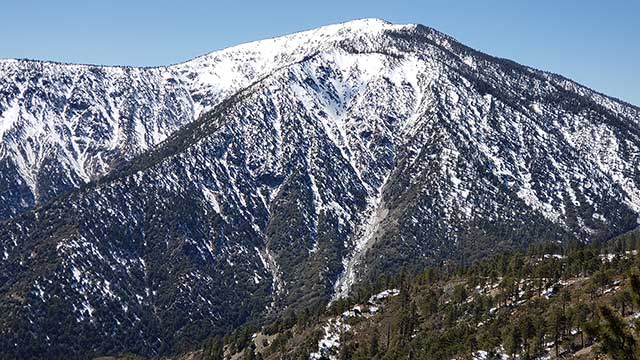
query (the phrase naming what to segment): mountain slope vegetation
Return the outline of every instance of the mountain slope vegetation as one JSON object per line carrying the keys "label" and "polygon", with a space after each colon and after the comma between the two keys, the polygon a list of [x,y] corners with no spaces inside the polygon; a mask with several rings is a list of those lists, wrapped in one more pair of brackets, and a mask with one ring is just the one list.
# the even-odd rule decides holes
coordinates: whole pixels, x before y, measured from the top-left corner
{"label": "mountain slope vegetation", "polygon": [[253,326],[243,328],[224,338],[214,338],[207,341],[202,349],[188,354],[200,359],[242,358],[283,359],[502,359],[511,358],[534,359],[546,358],[587,359],[605,358],[618,359],[640,359],[638,320],[640,316],[640,257],[637,249],[640,244],[640,232],[634,231],[605,244],[574,244],[564,247],[549,243],[532,246],[527,251],[509,251],[464,267],[454,263],[447,263],[414,275],[404,273],[359,287],[353,297],[335,302],[325,309],[290,313],[261,328]]}

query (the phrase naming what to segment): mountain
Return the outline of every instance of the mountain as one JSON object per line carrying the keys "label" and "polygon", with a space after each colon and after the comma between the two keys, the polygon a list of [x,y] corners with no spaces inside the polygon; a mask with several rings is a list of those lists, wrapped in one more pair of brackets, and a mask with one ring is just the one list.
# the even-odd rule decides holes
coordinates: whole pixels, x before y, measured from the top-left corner
{"label": "mountain", "polygon": [[241,89],[281,68],[300,61],[341,41],[346,33],[367,27],[367,21],[347,26],[330,26],[313,31],[276,39],[254,42],[211,53],[184,63],[166,67],[144,68],[74,65],[23,60],[0,60],[0,114],[2,121],[0,128],[0,152],[2,175],[0,186],[0,219],[6,220],[108,173],[118,161],[126,161],[160,143],[180,127],[196,119]]}
{"label": "mountain", "polygon": [[637,227],[640,208],[640,109],[555,75],[480,53],[433,29],[418,25],[397,25],[369,18],[221,50],[185,63],[162,68],[135,69],[13,61],[2,62],[2,177],[4,222],[0,223],[0,347],[8,358],[69,357],[81,358],[130,351],[145,355],[164,355],[196,345],[211,334],[223,334],[248,321],[261,321],[290,309],[316,308],[349,293],[353,284],[406,270],[416,271],[446,260],[467,264],[500,251],[546,240],[559,242],[604,240]]}

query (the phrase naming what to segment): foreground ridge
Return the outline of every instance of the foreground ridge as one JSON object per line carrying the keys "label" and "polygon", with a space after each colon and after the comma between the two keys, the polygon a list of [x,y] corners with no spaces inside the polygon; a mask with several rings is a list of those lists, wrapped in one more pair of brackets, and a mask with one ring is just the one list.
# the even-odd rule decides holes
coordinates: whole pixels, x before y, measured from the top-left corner
{"label": "foreground ridge", "polygon": [[636,344],[639,334],[635,324],[640,316],[640,278],[637,273],[639,233],[635,231],[603,245],[577,244],[564,248],[550,242],[533,246],[526,251],[509,251],[467,267],[447,263],[413,275],[403,273],[396,277],[386,277],[372,283],[362,284],[354,296],[313,312],[290,313],[260,328],[250,325],[239,329],[224,339],[213,337],[197,350],[181,355],[180,359],[200,354],[217,358],[239,356],[269,359],[293,358],[328,359],[412,358],[419,359],[498,359],[517,358],[544,359],[588,359],[605,358],[636,359],[640,355]]}

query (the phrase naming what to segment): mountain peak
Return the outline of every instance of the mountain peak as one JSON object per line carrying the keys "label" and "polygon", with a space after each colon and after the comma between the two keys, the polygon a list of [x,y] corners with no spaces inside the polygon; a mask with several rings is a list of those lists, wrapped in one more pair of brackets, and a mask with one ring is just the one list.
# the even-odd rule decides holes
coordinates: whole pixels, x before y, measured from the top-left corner
{"label": "mountain peak", "polygon": [[406,25],[396,24],[380,18],[363,18],[359,19],[355,19],[339,23],[323,26],[316,29],[332,28],[339,27],[348,28],[352,30],[367,32],[371,32],[376,31],[382,29],[386,29],[390,28],[397,27],[409,26],[409,24]]}
{"label": "mountain peak", "polygon": [[354,33],[369,34],[374,35],[379,34],[386,30],[398,30],[417,27],[422,25],[416,24],[395,24],[380,18],[361,18],[333,24],[326,25],[311,29],[288,34],[280,35],[270,38],[243,43],[215,50],[177,64],[146,67],[135,67],[126,65],[110,65],[75,63],[38,59],[10,58],[0,59],[0,65],[16,66],[14,64],[29,63],[50,64],[64,66],[74,66],[110,68],[161,68],[179,65],[203,58],[208,58],[221,53],[242,50],[244,49],[265,46],[273,46],[274,44],[285,43],[289,41],[318,38],[324,41],[331,40]]}
{"label": "mountain peak", "polygon": [[398,30],[417,27],[419,25],[411,24],[394,24],[385,20],[376,18],[365,18],[327,25],[312,29],[255,41],[240,44],[214,51],[188,61],[188,62],[202,58],[208,58],[222,53],[269,50],[271,52],[277,52],[282,47],[287,47],[290,51],[293,46],[299,46],[304,45],[311,46],[316,45],[321,42],[326,43],[339,39],[343,39],[351,34],[356,33],[371,35],[378,35],[387,30]]}

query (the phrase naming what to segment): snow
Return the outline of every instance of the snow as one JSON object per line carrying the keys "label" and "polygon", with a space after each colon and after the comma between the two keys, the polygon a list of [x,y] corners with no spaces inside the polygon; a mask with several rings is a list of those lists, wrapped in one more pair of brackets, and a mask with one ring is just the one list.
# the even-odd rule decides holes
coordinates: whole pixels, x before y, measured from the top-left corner
{"label": "snow", "polygon": [[558,290],[558,289],[557,285],[552,285],[552,286],[542,291],[541,295],[547,299],[557,294]]}
{"label": "snow", "polygon": [[566,256],[565,255],[557,254],[546,254],[542,257],[546,259],[547,259],[551,258],[561,260],[566,258]]}
{"label": "snow", "polygon": [[474,69],[476,69],[476,63],[473,57],[469,55],[466,56],[462,58],[464,59],[462,61],[467,65]]}
{"label": "snow", "polygon": [[42,300],[46,299],[45,298],[45,294],[44,290],[41,286],[37,280],[35,282],[35,288],[37,296]]}
{"label": "snow", "polygon": [[372,296],[369,300],[370,303],[374,303],[375,304],[390,297],[393,297],[399,295],[400,291],[397,289],[389,289],[381,292],[377,294]]}
{"label": "snow", "polygon": [[257,253],[261,262],[262,266],[266,269],[268,268],[268,265],[261,252],[257,247],[254,247],[254,249]]}
{"label": "snow", "polygon": [[7,109],[0,114],[0,140],[3,140],[5,133],[12,129],[14,125],[18,120],[20,116],[20,106],[16,98]]}
{"label": "snow", "polygon": [[[288,65],[296,63],[309,56],[315,54],[321,50],[328,50],[336,43],[354,34],[367,35],[371,37],[380,36],[385,30],[409,28],[414,25],[396,25],[377,19],[361,19],[322,27],[281,37],[251,42],[210,53],[170,68],[199,95],[207,95],[213,97],[213,101],[207,104],[201,103],[197,104],[196,116],[210,109],[226,97],[247,86],[257,79]],[[369,62],[359,63],[364,74],[377,74],[375,62]],[[348,65],[339,61],[351,61],[348,57],[341,58],[336,56],[336,64],[341,66]]]}
{"label": "snow", "polygon": [[337,355],[340,345],[340,338],[341,334],[349,330],[350,328],[349,324],[344,324],[341,319],[337,318],[338,319],[330,319],[324,327],[324,335],[320,340],[318,344],[318,351],[310,354],[308,359],[316,360],[325,359],[334,360],[338,359]]}
{"label": "snow", "polygon": [[82,282],[81,281],[81,272],[75,267],[72,268],[72,273],[74,280],[78,283]]}
{"label": "snow", "polygon": [[542,108],[541,108],[540,104],[536,103],[533,103],[531,106],[531,108],[535,113],[539,115],[543,114]]}
{"label": "snow", "polygon": [[606,262],[611,262],[616,259],[620,255],[608,253],[606,254],[601,254],[599,255],[600,259]]}
{"label": "snow", "polygon": [[377,230],[380,223],[386,214],[387,211],[382,202],[382,190],[388,176],[387,175],[378,190],[376,194],[368,199],[368,206],[365,213],[370,214],[361,227],[359,231],[362,235],[356,239],[355,245],[351,254],[343,259],[343,264],[344,270],[334,285],[334,295],[333,300],[347,296],[356,279],[355,267],[359,264],[361,256],[363,256],[367,248],[372,245],[373,237]]}
{"label": "snow", "polygon": [[213,207],[214,211],[219,214],[222,214],[222,212],[219,204],[216,197],[215,193],[208,188],[202,185],[201,190],[202,192],[204,197],[208,200],[209,204]]}
{"label": "snow", "polygon": [[84,319],[84,313],[86,313],[90,318],[93,317],[93,314],[95,310],[91,305],[89,301],[87,300],[86,300],[82,302],[82,307],[81,312],[83,315],[82,314],[82,319]]}
{"label": "snow", "polygon": [[366,318],[373,316],[381,311],[384,305],[383,302],[391,297],[397,296],[400,292],[398,289],[388,289],[372,296],[370,298],[366,305],[356,304],[350,309],[344,312],[340,316],[328,319],[323,329],[324,335],[320,340],[318,344],[318,351],[310,354],[310,359],[316,360],[325,359],[336,360],[340,345],[340,337],[346,332],[350,331],[351,326],[343,322],[348,319],[363,316]]}
{"label": "snow", "polygon": [[484,360],[493,359],[506,360],[510,359],[510,357],[502,352],[498,352],[495,356],[490,354],[489,352],[482,350],[481,350],[474,353],[473,352],[472,359],[475,360]]}
{"label": "snow", "polygon": [[459,186],[462,182],[462,180],[454,176],[453,175],[450,179],[453,185],[455,186]]}
{"label": "snow", "polygon": [[453,104],[457,104],[460,98],[460,96],[454,90],[450,90],[448,94],[450,100]]}

